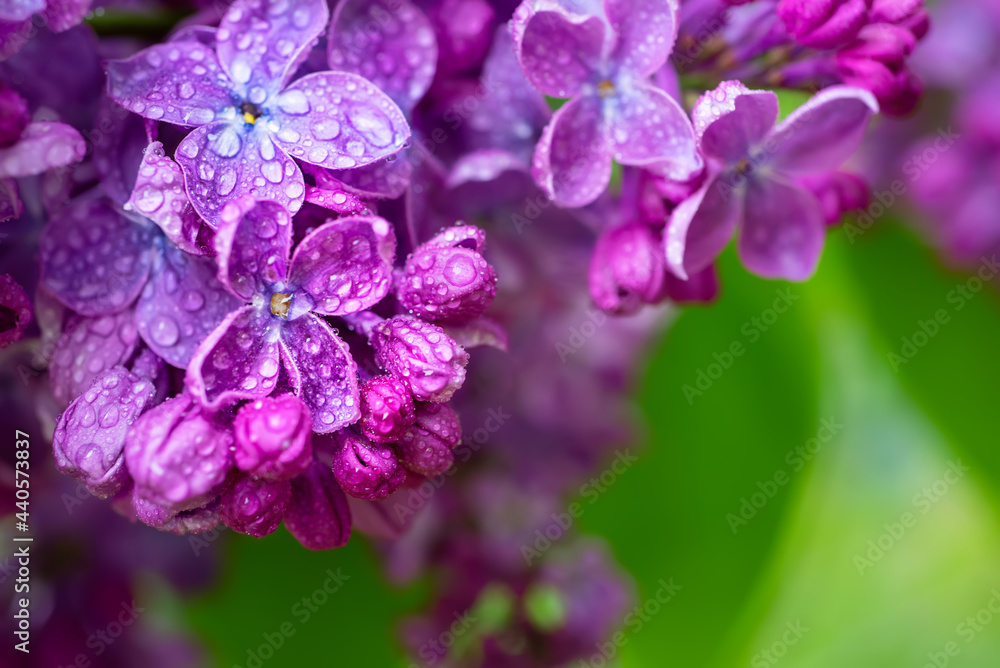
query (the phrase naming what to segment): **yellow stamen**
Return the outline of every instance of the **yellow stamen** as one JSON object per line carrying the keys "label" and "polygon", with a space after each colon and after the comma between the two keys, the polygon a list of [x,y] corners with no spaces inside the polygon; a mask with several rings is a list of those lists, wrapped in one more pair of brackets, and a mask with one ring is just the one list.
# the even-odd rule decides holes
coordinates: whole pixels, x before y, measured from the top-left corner
{"label": "yellow stamen", "polygon": [[616,90],[614,84],[609,80],[603,80],[597,84],[597,91],[601,98],[606,98],[615,94]]}
{"label": "yellow stamen", "polygon": [[287,319],[291,298],[291,294],[281,293],[274,293],[270,301],[270,307],[272,314],[283,319]]}
{"label": "yellow stamen", "polygon": [[252,114],[248,112],[243,112],[243,118],[246,123],[252,125],[256,123],[257,118]]}

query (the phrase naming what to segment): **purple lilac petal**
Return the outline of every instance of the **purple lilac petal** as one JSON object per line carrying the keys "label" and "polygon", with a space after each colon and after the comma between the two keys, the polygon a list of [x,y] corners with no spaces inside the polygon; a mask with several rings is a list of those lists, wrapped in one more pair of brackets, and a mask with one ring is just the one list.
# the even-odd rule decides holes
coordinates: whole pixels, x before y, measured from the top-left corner
{"label": "purple lilac petal", "polygon": [[288,480],[305,472],[312,460],[312,418],[307,406],[295,395],[288,394],[282,396],[262,398],[241,407],[234,422],[235,446],[235,461],[237,468],[256,477],[269,480]]}
{"label": "purple lilac petal", "polygon": [[33,15],[41,11],[45,8],[45,0],[2,0],[0,3],[0,21],[7,22],[13,22],[22,21],[28,19]]}
{"label": "purple lilac petal", "polygon": [[686,114],[677,102],[663,91],[650,86],[637,86],[619,96],[610,122],[614,159],[623,164],[638,166],[655,166],[655,171],[674,180],[685,181],[696,175],[703,167],[697,148],[693,128]]}
{"label": "purple lilac petal", "polygon": [[414,167],[409,158],[409,149],[403,149],[400,153],[354,169],[334,170],[333,174],[352,192],[363,197],[372,197],[388,199],[394,199],[402,195],[410,185]]}
{"label": "purple lilac petal", "polygon": [[0,79],[0,148],[5,148],[15,143],[20,139],[21,135],[31,120],[30,112],[27,101],[16,92],[8,87]]}
{"label": "purple lilac petal", "polygon": [[590,296],[598,307],[610,313],[630,313],[635,311],[644,303],[656,303],[661,292],[665,275],[665,262],[661,242],[647,224],[635,223],[604,232],[598,240],[591,262],[589,273]]}
{"label": "purple lilac petal", "polygon": [[667,268],[680,278],[686,279],[692,274],[703,269],[713,262],[732,237],[741,213],[741,199],[728,184],[733,175],[725,171],[721,175],[707,179],[704,185],[689,198],[678,205],[671,214],[666,227],[664,237]]}
{"label": "purple lilac petal", "polygon": [[232,80],[252,103],[261,104],[287,82],[330,21],[326,0],[296,0],[292,2],[281,2],[270,0],[236,0],[223,17],[216,34],[216,49],[220,63]]}
{"label": "purple lilac petal", "polygon": [[800,187],[770,178],[749,180],[744,208],[743,224],[738,243],[739,255],[744,265],[753,273],[768,278],[781,278],[794,281],[804,281],[813,274],[819,261],[825,238],[825,226],[819,203],[812,194]]}
{"label": "purple lilac petal", "polygon": [[537,183],[556,203],[566,207],[579,207],[593,202],[604,190],[610,180],[612,169],[611,151],[602,116],[602,106],[600,98],[589,96],[574,99],[563,106],[551,119],[536,147],[532,167],[532,173]]}
{"label": "purple lilac petal", "polygon": [[370,342],[375,351],[375,359],[379,366],[402,381],[409,389],[414,398],[421,401],[443,402],[449,400],[465,380],[465,367],[470,356],[439,327],[407,315],[399,315],[376,325]]}
{"label": "purple lilac petal", "polygon": [[780,0],[775,11],[787,30],[800,44],[819,49],[830,49],[840,47],[852,40],[868,21],[868,8],[871,0],[784,0]]}
{"label": "purple lilac petal", "polygon": [[272,138],[264,123],[259,123],[246,131],[244,124],[215,123],[195,129],[178,145],[175,158],[184,173],[187,190],[196,211],[213,228],[218,227],[222,209],[232,200],[248,194],[257,200],[269,200],[277,202],[293,213],[299,210],[303,202],[305,188],[301,171],[289,155]]}
{"label": "purple lilac petal", "polygon": [[152,274],[138,301],[136,308],[136,321],[139,333],[147,345],[170,365],[180,368],[187,367],[196,348],[222,321],[228,314],[240,306],[240,302],[227,291],[217,278],[215,265],[209,258],[193,256],[168,243],[163,243],[161,252],[155,258]]}
{"label": "purple lilac petal", "polygon": [[51,387],[56,398],[63,404],[67,404],[90,387],[96,377],[114,366],[123,364],[132,357],[139,343],[139,339],[134,322],[134,314],[130,309],[120,313],[96,318],[82,318],[67,328],[56,344],[49,367]]}
{"label": "purple lilac petal", "polygon": [[72,204],[50,222],[43,232],[40,245],[42,283],[68,307],[85,316],[99,316],[120,311],[128,306],[139,294],[148,278],[152,262],[151,248],[155,230],[153,226],[136,222],[126,217],[114,208],[107,199],[82,199]]}
{"label": "purple lilac petal", "polygon": [[126,433],[129,427],[150,404],[154,394],[154,385],[117,365],[99,376],[88,390],[74,401],[60,417],[53,438],[53,448],[56,468],[84,483],[92,494],[105,499],[121,490],[129,477],[125,468],[123,451]]}
{"label": "purple lilac petal", "polygon": [[182,394],[144,413],[129,429],[125,445],[125,461],[140,496],[173,512],[191,510],[203,506],[218,493],[217,488],[224,480],[233,462],[232,448],[233,438],[230,430],[215,422],[214,417],[203,412],[197,402],[188,395]]}
{"label": "purple lilac petal", "polygon": [[[482,63],[485,55],[490,46],[491,29],[495,26],[498,18],[497,14],[506,12],[503,8],[493,8],[487,0],[441,0],[423,5],[436,30],[438,49],[437,69],[443,73],[452,73],[473,70]],[[504,32],[510,31],[506,25],[501,25]]]}
{"label": "purple lilac petal", "polygon": [[445,331],[460,345],[465,349],[482,346],[489,346],[506,352],[509,348],[509,338],[505,329],[496,321],[486,316],[481,316],[476,319],[460,326],[450,327],[445,327]]}
{"label": "purple lilac petal", "polygon": [[136,376],[151,383],[155,389],[151,404],[155,405],[163,402],[167,397],[170,381],[168,367],[164,360],[147,347],[143,347],[131,361],[128,367],[129,371]]}
{"label": "purple lilac petal", "polygon": [[823,89],[806,103],[793,112],[776,127],[769,137],[765,147],[773,143],[775,148],[768,162],[774,169],[796,174],[816,173],[836,169],[855,151],[862,141],[871,115],[878,112],[879,106],[872,94],[862,89],[840,86]]}
{"label": "purple lilac petal", "polygon": [[328,61],[331,69],[355,73],[369,80],[389,96],[405,111],[410,111],[429,88],[435,73],[438,51],[434,29],[426,15],[409,0],[342,0],[334,13],[328,41]]}
{"label": "purple lilac petal", "polygon": [[218,112],[233,106],[232,83],[220,64],[215,51],[210,47],[194,42],[156,44],[126,59],[110,61],[105,66],[108,78],[108,93],[111,98],[127,109],[146,118],[188,127],[204,125],[215,120]]}
{"label": "purple lilac petal", "polygon": [[521,65],[527,77],[540,92],[551,97],[568,98],[578,94],[596,78],[605,42],[605,25],[601,17],[571,15],[556,4],[538,12],[530,2],[519,6],[511,23],[512,34]]}
{"label": "purple lilac petal", "polygon": [[410,136],[410,128],[402,111],[388,96],[362,77],[346,72],[319,72],[299,78],[278,95],[272,115],[280,128],[275,138],[294,158],[332,169],[345,169],[369,164],[401,150]]}
{"label": "purple lilac petal", "polygon": [[196,42],[214,49],[216,42],[216,27],[204,25],[186,25],[181,27],[168,36],[165,41],[172,42]]}
{"label": "purple lilac petal", "polygon": [[382,375],[374,377],[364,382],[360,391],[360,409],[361,415],[359,426],[363,434],[372,441],[378,443],[387,443],[396,441],[404,435],[406,428],[415,420],[415,412],[413,400],[404,384],[399,380],[391,376]]}
{"label": "purple lilac petal", "polygon": [[621,70],[631,72],[642,78],[652,74],[664,64],[672,51],[677,36],[679,24],[679,11],[677,0],[605,0],[604,5],[609,23],[617,38],[614,51],[611,57]]}
{"label": "purple lilac petal", "polygon": [[291,219],[286,209],[278,203],[270,201],[255,202],[247,197],[229,204],[224,212],[215,239],[220,281],[234,294],[248,302],[255,294],[268,292],[269,287],[286,279],[288,266],[288,256],[291,245],[292,230]]}
{"label": "purple lilac petal", "polygon": [[24,129],[18,142],[6,148],[0,148],[0,178],[23,177],[37,175],[52,169],[79,162],[86,153],[86,144],[78,131],[66,124],[54,122],[33,122]]}
{"label": "purple lilac petal", "polygon": [[306,548],[312,550],[326,550],[341,547],[350,539],[351,517],[346,496],[339,486],[332,470],[315,460],[304,474],[293,479],[291,499],[284,517],[285,528]]}
{"label": "purple lilac petal", "polygon": [[336,447],[332,462],[332,471],[342,489],[348,494],[356,498],[370,500],[381,500],[399,488],[406,476],[405,470],[399,466],[395,453],[390,446],[383,444],[376,444],[348,430],[344,430],[333,437]]}
{"label": "purple lilac petal", "polygon": [[184,187],[184,178],[179,166],[163,152],[162,142],[153,142],[145,149],[133,190],[124,208],[128,211],[135,211],[156,223],[171,241],[186,252],[202,256],[206,251],[198,244],[202,221],[191,205]]}
{"label": "purple lilac petal", "polygon": [[42,14],[48,29],[54,32],[62,32],[80,23],[85,17],[91,6],[91,0],[46,0],[46,8]]}
{"label": "purple lilac petal", "polygon": [[305,202],[316,205],[345,216],[354,215],[365,215],[370,213],[369,207],[356,195],[343,186],[335,190],[311,186],[306,186]]}
{"label": "purple lilac petal", "polygon": [[461,441],[461,427],[458,416],[452,408],[446,404],[425,404],[417,405],[416,420],[396,446],[401,462],[405,468],[420,475],[431,476],[443,473],[449,469],[454,462],[453,450]]}
{"label": "purple lilac petal", "polygon": [[222,519],[227,526],[237,532],[259,538],[273,533],[280,525],[291,498],[291,484],[286,481],[257,480],[249,476],[243,476],[238,479],[221,495],[220,502]]}
{"label": "purple lilac petal", "polygon": [[[147,120],[130,112],[110,99],[107,95],[101,95],[93,131],[88,138],[93,146],[92,159],[105,193],[119,206],[125,205],[135,189],[140,167],[143,163],[144,151],[151,142],[146,130]],[[183,188],[182,177],[179,184]]]}
{"label": "purple lilac petal", "polygon": [[265,307],[246,306],[230,313],[196,349],[187,368],[185,383],[188,391],[204,405],[216,409],[238,399],[254,399],[266,396],[274,390],[279,374],[279,339],[280,323]]}
{"label": "purple lilac petal", "polygon": [[668,299],[676,304],[697,303],[712,303],[719,295],[719,283],[716,269],[713,264],[693,275],[687,280],[683,280],[667,272],[663,286],[664,292]]}
{"label": "purple lilac petal", "polygon": [[[178,535],[197,534],[206,532],[216,528],[221,522],[221,506],[216,498],[205,506],[177,513],[167,512],[167,519],[160,524],[152,525],[160,531],[169,532]],[[136,506],[135,498],[132,507]]]}
{"label": "purple lilac petal", "polygon": [[391,283],[396,241],[392,226],[379,216],[341,218],[325,223],[305,237],[297,246],[291,261],[289,281],[309,294],[315,302],[314,312],[325,315],[345,315],[367,309],[382,300],[388,293]]}
{"label": "purple lilac petal", "polygon": [[24,331],[32,319],[32,309],[31,302],[23,288],[9,275],[0,275],[0,348],[4,348],[12,343],[21,339]]}
{"label": "purple lilac petal", "polygon": [[357,367],[347,346],[322,319],[312,314],[307,314],[300,318],[284,323],[281,332],[281,346],[284,359],[299,397],[310,409],[313,419],[313,430],[318,433],[329,433],[355,422],[360,418]]}
{"label": "purple lilac petal", "polygon": [[751,91],[738,82],[728,81],[701,96],[692,111],[694,126],[700,140],[700,148],[707,155],[732,164],[748,156],[752,148],[761,142],[772,129],[778,117],[779,109],[777,96],[772,91]]}

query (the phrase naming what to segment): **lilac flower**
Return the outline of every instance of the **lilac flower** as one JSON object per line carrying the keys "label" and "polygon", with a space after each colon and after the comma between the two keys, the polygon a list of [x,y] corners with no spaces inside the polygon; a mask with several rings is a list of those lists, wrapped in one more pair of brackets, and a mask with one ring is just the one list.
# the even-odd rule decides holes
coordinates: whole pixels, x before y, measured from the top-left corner
{"label": "lilac flower", "polygon": [[23,288],[8,275],[0,275],[0,348],[4,348],[22,338],[25,329],[31,321],[31,303]]}
{"label": "lilac flower", "polygon": [[447,471],[454,462],[453,449],[461,442],[461,428],[458,415],[447,404],[421,403],[417,407],[415,420],[396,445],[400,461],[406,469],[423,476],[433,476]]}
{"label": "lilac flower", "polygon": [[283,395],[278,397],[266,397],[243,405],[238,411],[234,424],[236,466],[242,471],[265,480],[288,480],[304,472],[312,462],[312,418],[308,409],[300,399],[293,395]]}
{"label": "lilac flower", "polygon": [[796,177],[821,174],[835,169],[856,149],[862,138],[871,114],[878,111],[877,101],[865,90],[843,87],[825,89],[775,127],[778,111],[777,95],[766,91],[751,91],[738,82],[726,82],[700,98],[692,113],[702,149],[709,161],[709,176],[702,187],[673,211],[665,232],[667,267],[681,279],[705,268],[717,257],[740,225],[739,254],[746,268],[763,277],[806,280],[816,268],[824,241],[825,227],[821,206],[813,194],[795,182]]}
{"label": "lilac flower", "polygon": [[215,35],[215,48],[198,41],[176,41],[153,46],[128,59],[108,63],[109,95],[116,101],[144,118],[197,128],[181,141],[176,153],[194,209],[213,227],[219,226],[224,203],[242,195],[279,202],[294,214],[301,207],[305,189],[302,174],[292,157],[327,168],[342,169],[365,165],[399,151],[410,134],[401,110],[383,93],[365,78],[343,72],[315,72],[290,83],[292,76],[327,23],[329,12],[325,0],[302,0],[291,4],[273,0],[237,0],[226,12]]}
{"label": "lilac flower", "polygon": [[275,389],[282,363],[294,390],[312,414],[314,432],[333,432],[359,419],[357,370],[348,347],[320,316],[342,316],[363,310],[379,302],[388,293],[396,241],[389,223],[379,217],[347,217],[325,223],[304,237],[289,260],[292,228],[289,212],[277,202],[254,202],[246,197],[226,205],[215,240],[219,266],[219,279],[244,305],[232,311],[197,348],[187,369],[186,386],[205,405],[216,409],[234,400],[264,398]]}
{"label": "lilac flower", "polygon": [[343,430],[334,436],[336,450],[333,457],[332,470],[341,488],[347,493],[356,498],[372,500],[384,499],[401,485],[405,478],[405,470],[399,466],[395,453],[389,445],[373,443],[349,430]]}
{"label": "lilac flower", "polygon": [[868,23],[868,9],[872,0],[779,0],[776,11],[789,33],[801,44],[811,47],[824,49],[841,47],[856,37],[861,28]]}
{"label": "lilac flower", "polygon": [[492,302],[496,293],[496,273],[482,255],[485,247],[485,232],[473,226],[455,226],[441,232],[417,248],[407,259],[398,291],[398,296],[402,306],[423,319],[437,323],[460,324],[471,320],[482,314]]}
{"label": "lilac flower", "polygon": [[120,491],[128,478],[124,460],[124,447],[127,431],[134,421],[150,406],[154,393],[154,386],[119,365],[100,375],[88,390],[74,401],[61,416],[53,437],[53,448],[56,466],[59,470],[83,482],[92,493],[102,498],[114,495]]}
{"label": "lilac flower", "polygon": [[598,240],[591,263],[589,275],[590,292],[595,304],[601,309],[611,313],[630,313],[638,309],[643,303],[654,304],[661,300],[666,275],[662,244],[650,227],[641,223],[634,223],[607,231]]}
{"label": "lilac flower", "polygon": [[183,393],[146,412],[130,428],[125,439],[125,461],[136,487],[136,494],[143,499],[163,507],[173,514],[203,507],[217,496],[221,485],[233,463],[233,432],[215,416],[204,412],[192,397]]}
{"label": "lilac flower", "polygon": [[553,117],[537,147],[533,171],[537,182],[559,205],[577,207],[593,202],[609,183],[613,159],[622,164],[646,167],[678,180],[687,180],[702,168],[689,121],[678,103],[663,91],[651,85],[646,79],[666,62],[677,34],[678,8],[671,0],[607,0],[590,15],[574,12],[563,3],[540,0],[525,0],[516,11],[511,26],[521,66],[537,89],[548,96],[571,99]]}
{"label": "lilac flower", "polygon": [[291,484],[287,481],[258,480],[248,476],[240,476],[222,494],[220,500],[220,510],[222,519],[227,526],[237,532],[259,538],[272,533],[278,528],[291,497]]}
{"label": "lilac flower", "polygon": [[360,390],[361,406],[361,417],[358,425],[365,436],[376,443],[387,443],[399,440],[415,418],[415,411],[412,397],[404,384],[393,376],[384,375],[374,377],[364,382]]}
{"label": "lilac flower", "polygon": [[446,402],[465,380],[465,369],[469,356],[442,328],[407,315],[400,315],[380,323],[375,327],[371,342],[378,365],[403,382],[415,399],[422,401]]}
{"label": "lilac flower", "polygon": [[330,468],[314,461],[306,473],[291,480],[292,495],[284,517],[284,523],[288,531],[306,548],[312,550],[326,550],[341,547],[347,543],[351,529],[351,516],[346,497]]}

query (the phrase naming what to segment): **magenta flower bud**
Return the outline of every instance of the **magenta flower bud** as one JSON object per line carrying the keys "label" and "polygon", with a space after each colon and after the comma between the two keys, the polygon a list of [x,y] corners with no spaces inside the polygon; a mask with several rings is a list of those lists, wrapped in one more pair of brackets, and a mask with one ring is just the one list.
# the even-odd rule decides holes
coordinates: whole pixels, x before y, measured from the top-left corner
{"label": "magenta flower bud", "polygon": [[326,550],[342,547],[349,540],[351,528],[351,517],[347,499],[330,468],[314,460],[307,471],[291,481],[291,498],[284,517],[284,523],[288,531],[306,548],[312,550]]}
{"label": "magenta flower bud", "polygon": [[815,195],[821,206],[822,215],[827,225],[835,225],[841,222],[844,214],[862,209],[868,206],[869,200],[869,187],[862,177],[852,173],[840,171],[836,171],[800,179],[802,185]]}
{"label": "magenta flower bud", "polygon": [[147,525],[163,531],[174,533],[179,535],[203,533],[217,527],[221,521],[221,507],[218,499],[213,499],[205,506],[180,512],[173,511],[161,505],[140,496],[137,488],[133,488],[131,496],[132,509],[137,519]]}
{"label": "magenta flower bud", "polygon": [[916,37],[906,28],[889,24],[881,23],[866,26],[861,30],[857,39],[846,48],[838,52],[835,59],[837,72],[843,81],[847,84],[864,88],[872,92],[878,100],[881,111],[889,115],[900,116],[908,114],[915,108],[923,89],[920,80],[907,68],[907,60],[916,45]]}
{"label": "magenta flower bud", "polygon": [[0,275],[0,349],[22,338],[24,330],[32,319],[31,303],[23,288],[8,275]]}
{"label": "magenta flower bud", "polygon": [[591,261],[589,273],[589,284],[591,296],[597,306],[608,313],[630,313],[635,311],[644,303],[656,303],[660,301],[665,274],[665,260],[662,243],[648,225],[633,223],[604,232],[599,238]]}
{"label": "magenta flower bud", "polygon": [[442,402],[448,400],[463,383],[465,378],[465,367],[469,358],[469,354],[439,327],[408,315],[401,315],[382,322],[375,327],[371,340],[377,362],[380,367],[402,381],[416,400]]}
{"label": "magenta flower bud", "polygon": [[361,386],[361,418],[359,424],[361,431],[367,438],[376,443],[384,443],[395,442],[404,434],[407,427],[414,422],[415,412],[413,400],[409,392],[400,380],[392,376],[375,376]]}
{"label": "magenta flower bud", "polygon": [[489,307],[495,297],[497,277],[493,269],[482,255],[485,245],[485,232],[473,226],[459,226],[443,231],[421,246],[407,259],[398,293],[401,304],[412,313],[425,320],[449,324],[460,324],[478,317]]}
{"label": "magenta flower bud", "polygon": [[461,427],[458,415],[448,404],[423,403],[417,406],[415,422],[396,445],[400,461],[407,470],[426,476],[433,476],[446,472],[452,465],[455,459],[451,450],[461,442]]}
{"label": "magenta flower bud", "polygon": [[142,415],[128,431],[125,443],[125,461],[140,496],[173,512],[189,510],[203,506],[218,494],[217,487],[223,482],[233,462],[232,448],[233,442],[232,430],[218,423],[215,416],[204,413],[199,405],[185,393],[167,401]]}
{"label": "magenta flower bud", "polygon": [[227,526],[237,532],[259,538],[274,532],[280,524],[291,497],[291,485],[287,480],[277,481],[255,479],[249,476],[239,476],[221,496],[220,501],[222,519]]}
{"label": "magenta flower bud", "polygon": [[56,468],[84,483],[92,494],[104,498],[119,493],[128,478],[123,452],[127,431],[143,411],[151,405],[155,390],[152,384],[129,372],[121,366],[116,366],[100,375],[86,392],[73,401],[60,418],[53,436],[53,450]]}
{"label": "magenta flower bud", "polygon": [[405,479],[405,472],[398,462],[394,451],[387,445],[375,444],[349,430],[345,430],[334,435],[338,448],[332,460],[332,470],[340,486],[348,494],[359,499],[378,500],[383,499],[396,490]]}
{"label": "magenta flower bud", "polygon": [[0,83],[0,148],[6,148],[17,142],[30,120],[30,116],[27,103],[19,94]]}
{"label": "magenta flower bud", "polygon": [[856,37],[861,28],[868,22],[870,0],[780,0],[776,12],[790,35],[799,43],[813,48],[832,49],[846,44]]}
{"label": "magenta flower bud", "polygon": [[288,480],[304,472],[312,461],[312,419],[308,407],[295,395],[262,398],[241,407],[234,422],[235,450],[235,464],[240,470],[267,480]]}

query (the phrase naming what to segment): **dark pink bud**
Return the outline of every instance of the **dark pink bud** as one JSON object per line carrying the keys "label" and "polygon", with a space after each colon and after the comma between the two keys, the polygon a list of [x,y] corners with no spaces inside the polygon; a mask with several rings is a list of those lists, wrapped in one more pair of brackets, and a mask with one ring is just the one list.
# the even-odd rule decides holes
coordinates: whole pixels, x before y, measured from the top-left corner
{"label": "dark pink bud", "polygon": [[346,429],[334,435],[338,448],[333,457],[332,470],[342,489],[348,494],[360,499],[377,500],[383,499],[397,489],[405,478],[405,472],[399,464],[392,448],[387,445],[376,444]]}
{"label": "dark pink bud", "polygon": [[291,497],[291,484],[287,481],[275,481],[256,479],[249,476],[239,476],[222,495],[220,501],[222,518],[225,524],[234,531],[259,538],[274,532],[280,524]]}
{"label": "dark pink bud", "polygon": [[130,427],[125,440],[125,463],[140,496],[175,513],[201,507],[218,494],[218,487],[224,480],[233,463],[232,447],[233,441],[232,430],[218,422],[215,416],[203,412],[200,406],[185,393],[169,400],[145,413]]}
{"label": "dark pink bud", "polygon": [[283,396],[263,398],[241,406],[234,423],[235,445],[235,461],[237,468],[260,478],[270,480],[288,480],[304,472],[312,461],[312,419],[308,408],[296,395],[288,394]]}
{"label": "dark pink bud", "polygon": [[665,276],[665,260],[661,243],[650,226],[634,223],[607,231],[599,238],[590,264],[589,281],[591,297],[599,308],[610,313],[633,313],[644,303],[655,303],[659,300]]}
{"label": "dark pink bud", "polygon": [[97,377],[89,389],[72,402],[60,418],[53,436],[53,449],[56,468],[84,483],[92,494],[104,498],[115,494],[121,490],[128,477],[124,456],[124,446],[128,429],[151,404],[154,393],[153,385],[117,365]]}
{"label": "dark pink bud", "polygon": [[373,442],[380,443],[396,442],[402,436],[408,426],[413,422],[415,415],[413,400],[409,392],[400,380],[392,376],[376,376],[362,384],[360,395],[361,399],[360,409],[362,414],[359,425],[364,435]]}
{"label": "dark pink bud", "polygon": [[786,29],[799,43],[813,48],[832,49],[846,44],[856,37],[861,28],[868,22],[868,10],[872,0],[780,0],[776,10]]}
{"label": "dark pink bud", "polygon": [[460,324],[478,317],[489,307],[495,297],[497,279],[493,269],[482,255],[485,245],[485,233],[474,226],[456,226],[440,233],[417,249],[407,260],[398,293],[401,304],[415,315],[425,320],[449,324]]}
{"label": "dark pink bud", "polygon": [[397,444],[397,451],[401,463],[408,470],[424,476],[431,476],[443,473],[451,467],[454,461],[452,450],[461,442],[461,428],[459,417],[451,407],[446,404],[421,403],[417,406],[415,422]]}
{"label": "dark pink bud", "polygon": [[464,382],[469,354],[439,327],[410,316],[401,315],[379,323],[375,328],[370,342],[374,349],[376,361],[379,366],[403,382],[416,400],[440,402],[447,401]]}
{"label": "dark pink bud", "polygon": [[213,499],[205,506],[181,512],[177,512],[140,496],[138,490],[134,488],[130,497],[133,511],[137,519],[147,525],[163,531],[174,533],[179,535],[203,533],[215,528],[221,521],[220,503],[218,499]]}
{"label": "dark pink bud", "polygon": [[19,94],[0,83],[0,148],[8,147],[17,142],[30,120],[30,116],[27,103]]}
{"label": "dark pink bud", "polygon": [[351,518],[347,500],[331,469],[314,460],[306,472],[291,481],[292,495],[284,517],[285,528],[305,547],[311,550],[326,550],[341,547],[349,540],[351,528]]}
{"label": "dark pink bud", "polygon": [[23,337],[23,332],[30,322],[32,317],[30,300],[22,287],[9,275],[0,275],[0,349],[12,343],[19,340]]}

